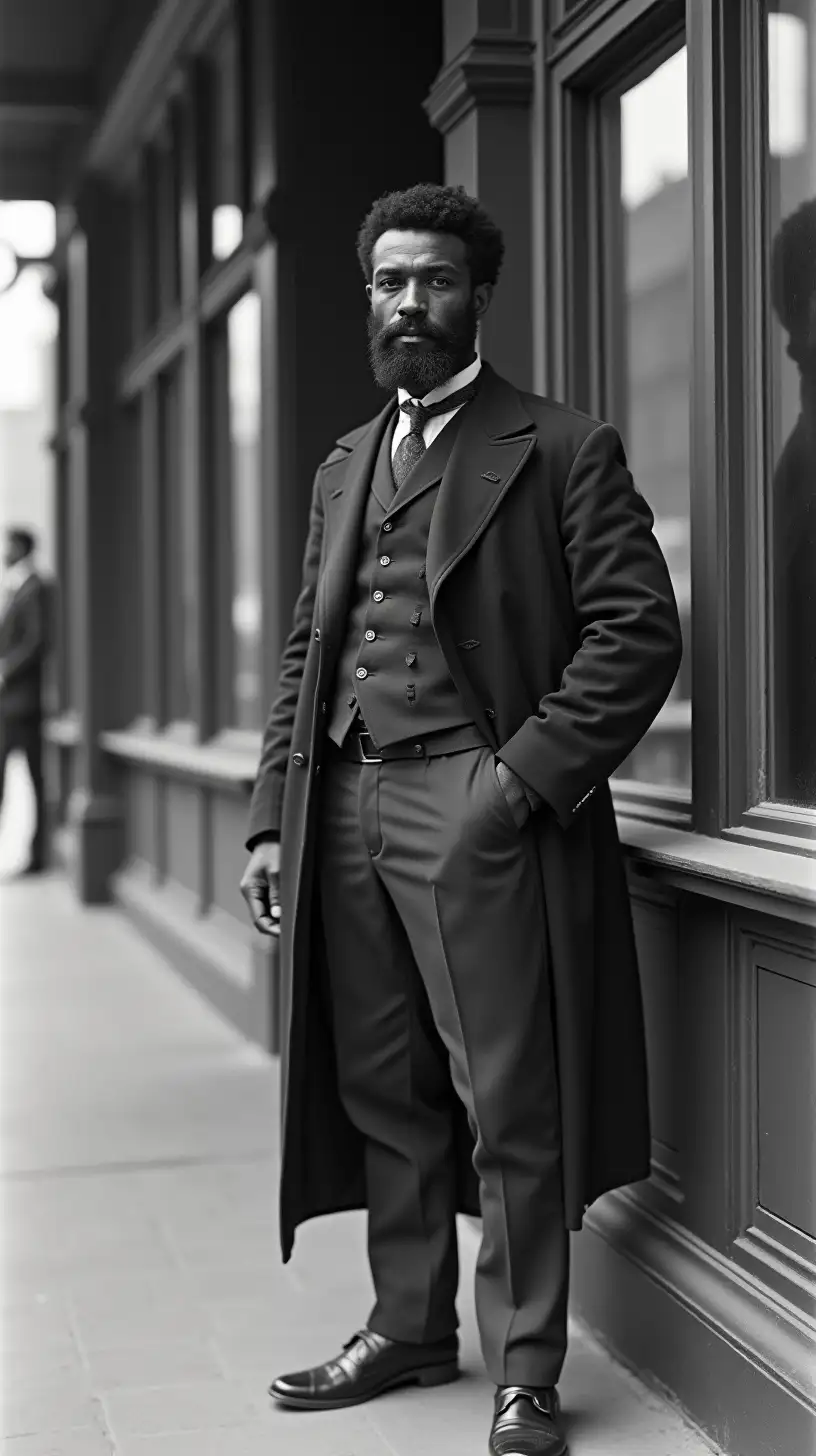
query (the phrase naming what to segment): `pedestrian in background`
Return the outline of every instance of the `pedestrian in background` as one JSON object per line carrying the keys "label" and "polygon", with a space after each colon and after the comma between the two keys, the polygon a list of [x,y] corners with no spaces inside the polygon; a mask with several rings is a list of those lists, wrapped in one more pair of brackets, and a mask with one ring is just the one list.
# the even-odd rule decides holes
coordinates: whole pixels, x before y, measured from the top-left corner
{"label": "pedestrian in background", "polygon": [[36,539],[30,531],[21,527],[7,529],[3,559],[4,569],[0,602],[0,812],[3,804],[7,759],[15,749],[25,755],[33,789],[35,804],[35,827],[29,855],[20,872],[24,875],[40,873],[45,867],[45,813],[42,756],[43,684],[45,663],[51,639],[51,592],[48,584],[37,571],[35,561]]}
{"label": "pedestrian in background", "polygon": [[608,1189],[649,1176],[650,1148],[643,1019],[631,914],[608,778],[637,744],[670,692],[682,651],[676,604],[647,503],[635,488],[616,429],[558,403],[519,391],[478,357],[477,330],[490,302],[504,252],[501,232],[463,188],[422,185],[378,200],[357,238],[370,303],[369,344],[375,379],[391,396],[377,418],[342,437],[316,474],[300,595],[263,744],[246,841],[252,853],[241,887],[259,930],[280,934],[284,1018],[281,1226],[285,1259],[300,1221],[318,1214],[365,1205],[376,1303],[364,1327],[327,1363],[276,1378],[270,1390],[280,1403],[309,1410],[355,1405],[399,1384],[440,1385],[458,1374],[456,1212],[482,1213],[483,1236],[476,1274],[476,1305],[485,1364],[497,1388],[489,1452],[558,1456],[566,1450],[556,1389],[567,1346],[568,1229],[579,1229],[587,1206]]}

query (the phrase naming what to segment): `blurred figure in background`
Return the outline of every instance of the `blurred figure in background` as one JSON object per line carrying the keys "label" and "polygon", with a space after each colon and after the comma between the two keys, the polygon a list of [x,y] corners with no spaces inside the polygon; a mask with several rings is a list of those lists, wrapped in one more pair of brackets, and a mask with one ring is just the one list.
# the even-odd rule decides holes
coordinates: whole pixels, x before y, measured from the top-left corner
{"label": "blurred figure in background", "polygon": [[800,373],[800,414],[776,462],[773,485],[773,544],[775,704],[775,773],[774,798],[807,806],[816,800],[816,198],[804,203],[782,223],[774,242],[772,258],[772,300],[780,322],[789,335],[787,351]]}
{"label": "blurred figure in background", "polygon": [[42,762],[42,695],[44,667],[50,642],[50,588],[37,571],[35,561],[36,541],[31,531],[15,526],[7,530],[3,556],[4,569],[0,599],[0,813],[2,809],[8,755],[16,749],[25,755],[33,788],[36,808],[35,830],[28,859],[19,874],[40,873],[45,867],[45,822]]}

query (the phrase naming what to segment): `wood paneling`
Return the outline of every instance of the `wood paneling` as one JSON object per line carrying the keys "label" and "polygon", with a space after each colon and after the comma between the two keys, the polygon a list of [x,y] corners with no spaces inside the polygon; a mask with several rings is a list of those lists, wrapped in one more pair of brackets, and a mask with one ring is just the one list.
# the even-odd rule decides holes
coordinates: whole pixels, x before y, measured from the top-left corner
{"label": "wood paneling", "polygon": [[804,966],[801,977],[760,968],[757,978],[757,1032],[758,1202],[765,1209],[816,1239],[816,1004],[816,968],[811,966],[809,979],[805,979]]}

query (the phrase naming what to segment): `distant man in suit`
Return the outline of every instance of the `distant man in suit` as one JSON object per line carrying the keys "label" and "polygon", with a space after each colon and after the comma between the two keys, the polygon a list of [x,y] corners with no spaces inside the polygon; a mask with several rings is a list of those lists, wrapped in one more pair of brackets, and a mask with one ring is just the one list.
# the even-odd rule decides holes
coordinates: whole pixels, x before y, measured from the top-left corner
{"label": "distant man in suit", "polygon": [[365,1205],[376,1303],[365,1324],[327,1363],[276,1378],[271,1394],[284,1405],[315,1410],[354,1405],[400,1384],[438,1385],[458,1375],[456,1213],[481,1211],[483,1235],[476,1276],[477,1315],[486,1366],[497,1387],[489,1448],[493,1456],[560,1456],[566,1449],[556,1388],[566,1349],[569,1234],[602,1191],[649,1176],[649,1133],[642,1010],[630,909],[608,778],[640,739],[669,693],[682,651],[677,609],[648,504],[634,487],[617,431],[559,403],[518,391],[478,356],[477,338],[502,262],[502,234],[477,202],[459,188],[421,185],[380,199],[363,225],[357,247],[367,286],[371,367],[389,399],[377,418],[342,437],[316,474],[300,595],[264,737],[246,842],[252,853],[241,886],[257,928],[281,940],[283,1140],[280,1204],[283,1253],[288,1258],[297,1224],[314,1215]]}
{"label": "distant man in suit", "polygon": [[50,609],[49,588],[35,568],[36,541],[32,533],[20,526],[7,530],[4,551],[4,570],[0,600],[0,810],[2,806],[8,755],[16,749],[25,755],[34,792],[36,811],[35,829],[29,856],[21,871],[23,875],[40,873],[45,867],[45,817],[42,760],[42,715],[43,675],[50,639]]}

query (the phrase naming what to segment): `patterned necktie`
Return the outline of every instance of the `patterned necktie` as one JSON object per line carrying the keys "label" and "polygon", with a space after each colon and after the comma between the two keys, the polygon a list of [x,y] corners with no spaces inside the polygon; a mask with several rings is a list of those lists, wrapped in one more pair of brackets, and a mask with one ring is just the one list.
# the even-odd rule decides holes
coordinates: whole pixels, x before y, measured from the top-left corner
{"label": "patterned necktie", "polygon": [[432,417],[449,412],[468,402],[476,395],[478,388],[478,379],[459,390],[429,405],[425,405],[408,400],[399,406],[407,415],[412,425],[409,432],[401,441],[392,459],[392,474],[397,491],[426,451],[423,433],[427,421]]}

